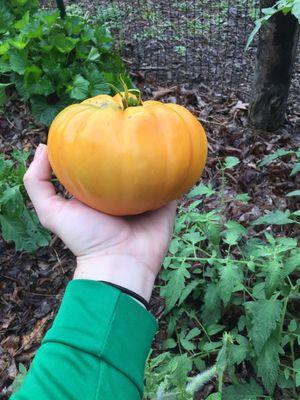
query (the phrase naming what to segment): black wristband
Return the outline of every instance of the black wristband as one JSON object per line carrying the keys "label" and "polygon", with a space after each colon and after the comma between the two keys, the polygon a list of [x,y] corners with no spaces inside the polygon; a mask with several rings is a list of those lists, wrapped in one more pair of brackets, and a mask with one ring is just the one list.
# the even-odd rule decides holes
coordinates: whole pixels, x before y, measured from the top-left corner
{"label": "black wristband", "polygon": [[134,298],[145,306],[146,309],[149,310],[149,302],[146,301],[143,297],[136,293],[126,288],[110,282],[101,280],[101,281],[98,282],[101,282],[108,285],[109,285],[118,289],[124,293]]}

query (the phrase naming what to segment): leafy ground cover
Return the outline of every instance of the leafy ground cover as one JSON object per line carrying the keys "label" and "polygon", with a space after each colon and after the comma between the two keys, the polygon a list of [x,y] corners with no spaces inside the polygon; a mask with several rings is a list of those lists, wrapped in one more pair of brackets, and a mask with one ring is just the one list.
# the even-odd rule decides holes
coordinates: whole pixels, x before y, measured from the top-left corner
{"label": "leafy ground cover", "polygon": [[[114,50],[112,37],[107,27],[101,24],[92,24],[88,22],[84,15],[67,15],[65,19],[61,19],[57,9],[47,10],[36,10],[37,1],[28,0],[23,8],[20,5],[8,8],[6,0],[0,0],[0,9],[2,16],[0,34],[0,72],[1,76],[0,91],[0,104],[6,103],[5,87],[14,85],[22,99],[30,102],[32,111],[36,118],[45,125],[49,125],[56,114],[67,105],[101,93],[112,94],[111,87],[107,84],[116,84],[117,78],[120,74],[126,79],[125,69],[122,60]],[[24,12],[20,14],[20,8]],[[131,83],[127,78],[127,83]]]}
{"label": "leafy ground cover", "polygon": [[[146,96],[187,105],[203,121],[209,137],[210,153],[202,181],[180,204],[173,241],[155,290],[151,305],[152,311],[161,324],[147,368],[145,399],[192,399],[191,391],[197,389],[196,399],[204,399],[222,389],[224,399],[297,399],[297,386],[299,382],[299,248],[296,241],[299,236],[299,196],[286,195],[299,189],[298,163],[300,138],[295,132],[297,115],[290,114],[288,123],[279,131],[272,134],[253,130],[247,126],[245,104],[234,98],[223,100],[206,91],[187,90],[183,87],[163,88],[142,81],[141,86]],[[57,238],[52,238],[50,245],[37,251],[36,255],[15,251],[14,245],[1,242],[1,287],[3,295],[1,299],[0,330],[1,355],[0,359],[1,377],[0,385],[5,399],[17,374],[26,370],[46,330],[51,324],[66,284],[74,269],[74,259]],[[35,123],[26,105],[12,97],[5,113],[0,119],[1,131],[1,150],[10,160],[11,148],[21,148],[30,151],[41,141],[45,142],[47,133],[43,127]],[[199,372],[204,374],[191,381]]]}
{"label": "leafy ground cover", "polygon": [[[300,300],[299,203],[300,142],[299,129],[299,104],[292,92],[287,124],[274,134],[250,129],[246,119],[247,104],[232,95],[226,98],[212,92],[204,85],[191,89],[184,86],[160,87],[142,71],[136,70],[134,75],[145,97],[186,105],[204,123],[209,139],[209,158],[201,182],[180,202],[173,240],[156,285],[150,308],[161,324],[146,370],[145,399],[183,400],[200,399],[298,399],[300,383],[300,325],[299,304]],[[74,258],[56,237],[50,236],[39,224],[26,197],[22,182],[25,167],[38,143],[47,141],[47,129],[34,118],[31,112],[46,124],[57,109],[53,105],[80,100],[99,91],[108,90],[103,81],[116,78],[107,74],[116,59],[117,72],[124,72],[122,60],[112,51],[112,40],[108,29],[114,29],[123,16],[121,8],[106,7],[94,15],[77,7],[69,7],[67,21],[61,21],[56,11],[43,10],[36,13],[36,1],[26,0],[21,14],[15,6],[15,0],[11,4],[3,23],[10,19],[8,34],[1,30],[0,54],[2,106],[0,116],[0,220],[2,235],[0,242],[0,387],[4,400],[21,383],[41,339],[53,320],[66,284],[74,268]],[[56,73],[63,74],[60,83],[45,65],[44,51],[58,61]],[[142,11],[146,20],[156,23],[157,16],[144,7]],[[176,2],[175,9],[184,12],[191,2]],[[62,45],[57,35],[66,35],[66,41]],[[100,27],[90,29],[86,21]],[[44,106],[36,108],[35,101]],[[54,91],[47,92],[46,85]],[[100,68],[104,75],[98,74]]]}

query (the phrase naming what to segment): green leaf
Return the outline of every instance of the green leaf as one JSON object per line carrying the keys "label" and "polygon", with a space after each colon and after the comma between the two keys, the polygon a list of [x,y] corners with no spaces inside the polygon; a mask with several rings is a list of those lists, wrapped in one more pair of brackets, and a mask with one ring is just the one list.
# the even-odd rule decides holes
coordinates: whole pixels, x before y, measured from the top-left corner
{"label": "green leaf", "polygon": [[173,383],[178,387],[184,387],[186,383],[188,373],[191,371],[192,367],[192,361],[188,356],[187,354],[182,354],[184,355],[177,356],[172,359],[170,363],[170,367],[173,372],[173,373],[170,378]]}
{"label": "green leaf", "polygon": [[300,190],[296,190],[288,193],[287,194],[286,196],[290,196],[288,197],[295,196],[300,196]]}
{"label": "green leaf", "polygon": [[206,399],[209,400],[222,400],[221,394],[216,392],[217,393],[213,393],[209,395]]}
{"label": "green leaf", "polygon": [[29,11],[26,11],[21,19],[20,19],[16,22],[14,23],[14,27],[19,30],[23,29],[29,22]]}
{"label": "green leaf", "polygon": [[253,40],[255,36],[258,32],[260,29],[262,25],[262,21],[261,20],[257,20],[256,22],[255,20],[255,26],[251,33],[250,34],[247,41],[245,49],[248,50],[249,47]]}
{"label": "green leaf", "polygon": [[297,329],[297,323],[295,319],[292,319],[289,324],[288,326],[288,330],[291,332],[295,332]]}
{"label": "green leaf", "polygon": [[36,19],[32,19],[28,24],[21,29],[22,34],[25,35],[26,38],[31,38],[29,39],[36,38],[40,38],[42,35],[42,27],[40,23],[40,20]]}
{"label": "green leaf", "polygon": [[57,102],[53,104],[47,102],[47,100],[40,96],[35,96],[31,98],[32,114],[43,124],[47,126],[49,126],[50,125],[52,121],[58,113],[60,111],[68,105],[68,103],[67,102],[62,100]]}
{"label": "green leaf", "polygon": [[195,245],[196,244],[204,240],[205,238],[206,237],[202,235],[201,236],[199,232],[189,232],[182,235],[183,239]]}
{"label": "green leaf", "polygon": [[264,263],[263,268],[264,273],[265,272],[266,276],[265,287],[267,296],[270,297],[282,281],[283,277],[284,277],[283,268],[282,264],[276,260],[271,260],[273,261],[268,261]]}
{"label": "green leaf", "polygon": [[9,72],[10,74],[11,70],[11,67],[9,61],[5,59],[4,61],[4,57],[0,57],[0,73],[5,73]]}
{"label": "green leaf", "polygon": [[75,39],[64,35],[64,34],[60,33],[62,34],[58,34],[54,35],[51,39],[51,42],[57,49],[59,51],[62,53],[70,53],[74,48],[79,39]]}
{"label": "green leaf", "polygon": [[299,0],[295,0],[293,3],[292,9],[291,12],[298,20],[299,24],[300,22],[300,2]]}
{"label": "green leaf", "polygon": [[231,169],[233,168],[240,163],[240,160],[236,157],[232,156],[228,156],[225,158],[224,167],[226,169]]}
{"label": "green leaf", "polygon": [[0,198],[0,206],[6,205],[7,211],[9,211],[5,214],[7,214],[11,217],[20,217],[24,208],[24,202],[23,197],[20,191],[20,187],[18,186],[14,186],[12,187],[8,187],[2,194]]}
{"label": "green leaf", "polygon": [[183,348],[187,351],[194,351],[195,349],[195,344],[183,337],[180,337],[180,343]]}
{"label": "green leaf", "polygon": [[[0,56],[7,53],[10,47],[9,42],[7,41],[5,42],[0,42]],[[1,59],[0,61],[1,63]]]}
{"label": "green leaf", "polygon": [[276,240],[276,244],[278,245],[276,249],[278,253],[287,252],[285,251],[291,250],[297,248],[298,244],[297,240],[296,238],[286,237],[278,237]]}
{"label": "green leaf", "polygon": [[163,348],[166,349],[171,349],[177,347],[177,342],[172,338],[168,338],[170,339],[166,339],[163,343]]}
{"label": "green leaf", "polygon": [[28,242],[26,242],[26,235],[24,240],[24,250],[31,252],[35,252],[38,248],[48,246],[51,239],[50,233],[41,226],[37,217],[36,213],[25,208],[22,219],[25,223],[26,227],[26,234],[28,237]]}
{"label": "green leaf", "polygon": [[295,164],[290,174],[292,176],[296,175],[296,173],[300,172],[300,162],[299,162]]}
{"label": "green leaf", "polygon": [[[26,167],[26,162],[28,159],[30,155],[30,151],[24,151],[16,150],[16,149],[12,151],[11,155],[13,159],[23,166]],[[23,174],[22,175],[20,183],[19,181],[20,185],[22,183],[22,179],[25,172],[25,169]]]}
{"label": "green leaf", "polygon": [[15,39],[10,39],[9,42],[12,46],[19,50],[23,50],[28,44],[29,43],[29,39],[26,37],[22,35],[18,35],[20,36],[16,36]]}
{"label": "green leaf", "polygon": [[11,68],[14,72],[16,72],[20,74],[24,74],[25,71],[27,66],[27,54],[24,50],[10,49],[8,53],[9,53],[9,60]]}
{"label": "green leaf", "polygon": [[52,25],[58,20],[59,16],[59,11],[57,10],[44,10],[40,12],[39,13],[39,17],[46,25],[50,26]]}
{"label": "green leaf", "polygon": [[5,90],[5,88],[13,84],[11,83],[1,83],[0,81],[0,105],[2,105],[6,103],[7,98]]}
{"label": "green leaf", "polygon": [[252,198],[246,193],[242,193],[235,196],[237,197],[235,199],[242,202],[247,202]]}
{"label": "green leaf", "polygon": [[211,184],[206,185],[202,184],[199,185],[194,187],[187,195],[188,198],[192,198],[201,195],[205,195],[207,198],[215,193],[215,190],[213,189]]}
{"label": "green leaf", "polygon": [[66,21],[66,29],[69,36],[77,35],[81,32],[82,32],[86,23],[86,22],[81,16],[77,16],[71,15],[72,16],[67,16]]}
{"label": "green leaf", "polygon": [[48,77],[44,76],[42,76],[37,82],[33,83],[30,85],[28,85],[28,90],[30,94],[47,96],[54,92],[55,90],[51,82]]}
{"label": "green leaf", "polygon": [[17,250],[23,250],[24,238],[25,231],[24,227],[24,223],[20,220],[17,220],[13,218],[9,218],[5,216],[0,214],[0,222],[2,231],[2,235],[4,240],[9,242],[12,241],[14,242]]}
{"label": "green leaf", "polygon": [[209,336],[212,336],[224,330],[225,326],[224,325],[216,324],[212,324],[208,326],[207,329],[206,329]]}
{"label": "green leaf", "polygon": [[206,342],[203,346],[203,350],[209,352],[216,350],[221,348],[223,343],[222,341],[217,341],[215,342]]}
{"label": "green leaf", "polygon": [[235,221],[229,220],[229,221],[225,223],[227,230],[224,231],[224,235],[225,237],[224,242],[230,245],[235,245],[240,240],[242,236],[247,234],[248,233],[247,229],[237,222]]}
{"label": "green leaf", "polygon": [[169,252],[174,255],[177,254],[177,253],[181,247],[182,246],[181,242],[179,238],[173,238],[169,246]]}
{"label": "green leaf", "polygon": [[16,250],[22,251],[23,250],[30,252],[35,252],[39,247],[43,247],[48,245],[50,241],[50,235],[45,229],[40,226],[36,215],[32,212],[24,208],[21,218],[17,219],[10,216],[0,214],[0,220],[2,231],[3,239],[9,242],[13,241],[16,247]]}
{"label": "green leaf", "polygon": [[76,76],[73,81],[72,85],[73,87],[70,94],[71,94],[71,97],[78,100],[83,100],[87,98],[88,97],[89,85],[89,81],[88,81],[80,75],[76,75]]}
{"label": "green leaf", "polygon": [[90,51],[86,60],[87,61],[95,61],[99,60],[100,56],[100,53],[98,51],[95,47],[92,47]]}
{"label": "green leaf", "polygon": [[205,324],[209,325],[210,324],[216,323],[219,321],[221,313],[221,302],[219,294],[219,290],[217,285],[213,283],[211,283],[206,286],[204,298],[201,312],[201,316],[204,323]]}
{"label": "green leaf", "polygon": [[293,220],[289,218],[290,214],[290,210],[286,210],[283,212],[279,210],[275,210],[275,211],[269,213],[265,215],[260,217],[256,220],[251,223],[251,225],[258,225],[262,224],[269,225],[281,225],[290,224],[294,222]]}
{"label": "green leaf", "polygon": [[288,150],[280,149],[274,152],[274,153],[269,155],[262,160],[258,165],[261,167],[269,164],[273,161],[283,156],[292,154],[295,152]]}
{"label": "green leaf", "polygon": [[259,396],[263,395],[263,390],[261,386],[252,378],[251,379],[249,383],[232,385],[224,388],[223,393],[223,400],[258,400]]}
{"label": "green leaf", "polygon": [[194,327],[196,328],[191,329],[189,333],[186,335],[185,339],[190,340],[194,339],[195,337],[199,335],[201,331],[199,330],[201,329]]}
{"label": "green leaf", "polygon": [[[109,80],[105,77],[105,74],[100,72],[97,68],[93,66],[89,66],[85,72],[85,76],[87,80],[88,80],[90,84],[89,89],[89,96],[93,97],[94,96],[101,94],[111,94],[111,90],[108,84]],[[115,82],[110,82],[113,83]]]}
{"label": "green leaf", "polygon": [[231,365],[231,366],[240,364],[241,363],[246,359],[248,352],[248,344],[247,346],[243,344],[235,345],[237,344],[233,344],[230,346],[228,358],[227,364],[228,362],[228,366]]}
{"label": "green leaf", "polygon": [[7,100],[7,96],[5,90],[5,89],[0,87],[0,106],[4,105],[5,103],[6,105]]}
{"label": "green leaf", "polygon": [[298,387],[300,386],[300,372],[297,372],[295,378],[295,386]]}
{"label": "green leaf", "polygon": [[281,316],[282,310],[282,303],[274,296],[269,299],[262,299],[245,303],[246,311],[251,321],[251,325],[248,329],[248,333],[253,343],[257,356],[259,356],[265,344],[268,340],[273,332],[276,328]]}
{"label": "green leaf", "polygon": [[38,81],[39,81],[40,77],[41,77],[42,71],[39,67],[35,65],[31,65],[25,69],[24,77],[24,81],[25,85],[29,86]]}
{"label": "green leaf", "polygon": [[178,304],[179,305],[181,305],[192,292],[199,284],[200,282],[201,281],[197,279],[193,279],[192,281],[187,284],[183,290],[179,299]]}
{"label": "green leaf", "polygon": [[294,364],[294,368],[296,371],[295,382],[295,386],[298,387],[300,386],[300,358],[296,359]]}
{"label": "green leaf", "polygon": [[191,277],[185,265],[181,265],[180,267],[174,270],[170,271],[170,277],[168,281],[167,285],[161,288],[161,295],[165,298],[166,302],[166,312],[170,311],[174,306],[180,297],[182,293],[185,286],[185,279]]}
{"label": "green leaf", "polygon": [[239,287],[242,282],[243,278],[243,269],[234,264],[234,261],[229,261],[224,265],[219,266],[220,279],[218,285],[219,295],[223,301],[225,306],[227,305],[231,297],[233,292],[235,291],[236,287]]}
{"label": "green leaf", "polygon": [[273,15],[276,10],[274,7],[270,7],[266,8],[262,8],[262,10],[261,10],[264,15]]}
{"label": "green leaf", "polygon": [[285,260],[283,269],[284,275],[284,276],[288,276],[290,274],[295,270],[300,267],[300,249],[296,249],[295,251],[291,252],[290,256]]}
{"label": "green leaf", "polygon": [[275,335],[270,337],[264,345],[261,351],[258,355],[257,362],[256,360],[257,372],[258,376],[262,378],[262,382],[271,396],[273,393],[275,388],[278,375],[279,359],[279,353],[281,349],[275,336]]}

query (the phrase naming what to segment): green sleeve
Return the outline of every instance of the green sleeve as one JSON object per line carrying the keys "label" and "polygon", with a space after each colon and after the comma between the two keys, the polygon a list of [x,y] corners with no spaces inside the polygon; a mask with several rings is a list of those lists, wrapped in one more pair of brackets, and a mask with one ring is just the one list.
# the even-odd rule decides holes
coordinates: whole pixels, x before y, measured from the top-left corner
{"label": "green sleeve", "polygon": [[136,400],[142,399],[143,391],[143,382],[145,363],[157,326],[156,322],[153,316],[131,297],[108,285],[99,282],[86,280],[73,280],[68,285],[60,309],[51,329],[46,334],[32,364],[24,383],[17,393],[11,396],[10,400]]}

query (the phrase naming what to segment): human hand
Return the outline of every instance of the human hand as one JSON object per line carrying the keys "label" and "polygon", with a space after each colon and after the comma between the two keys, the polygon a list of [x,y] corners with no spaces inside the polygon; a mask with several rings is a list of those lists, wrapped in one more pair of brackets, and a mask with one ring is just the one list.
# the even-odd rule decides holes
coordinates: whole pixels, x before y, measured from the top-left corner
{"label": "human hand", "polygon": [[93,209],[73,198],[69,200],[65,199],[58,195],[50,181],[52,173],[48,158],[46,145],[38,145],[34,159],[24,177],[24,184],[34,206],[42,225],[60,237],[77,258],[77,265],[73,279],[87,279],[108,281],[127,288],[139,294],[148,301],[150,298],[155,278],[160,268],[169,245],[176,211],[176,202],[171,203],[157,210],[137,216],[123,217],[117,217],[104,214]]}

